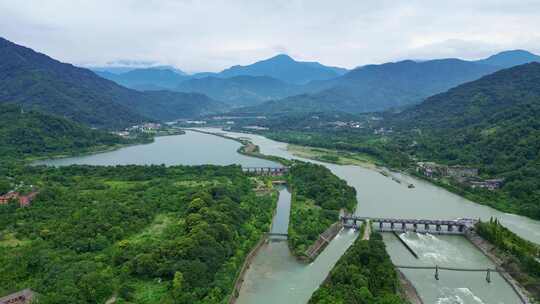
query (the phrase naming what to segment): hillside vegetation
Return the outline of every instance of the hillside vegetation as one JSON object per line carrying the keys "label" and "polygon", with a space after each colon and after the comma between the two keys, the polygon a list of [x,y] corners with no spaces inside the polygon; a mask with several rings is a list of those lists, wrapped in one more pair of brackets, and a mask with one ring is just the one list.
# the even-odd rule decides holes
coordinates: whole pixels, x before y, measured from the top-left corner
{"label": "hillside vegetation", "polygon": [[159,92],[145,93],[125,88],[111,81],[101,78],[91,71],[60,62],[40,53],[0,38],[0,103],[12,103],[20,105],[26,110],[35,109],[43,112],[60,116],[94,127],[120,128],[140,123],[144,121],[183,118],[199,115],[208,114],[210,109],[212,113],[223,110],[223,105],[207,97],[203,98],[197,94]]}
{"label": "hillside vegetation", "polygon": [[482,175],[505,178],[505,183],[502,189],[504,196],[490,197],[491,200],[505,201],[509,210],[536,218],[540,218],[540,152],[540,63],[531,63],[498,72],[478,80],[454,88],[445,93],[433,96],[420,105],[396,115],[388,116],[384,124],[398,131],[393,140],[401,143],[402,149],[418,159],[451,164],[467,165],[480,168]]}
{"label": "hillside vegetation", "polygon": [[518,280],[536,299],[540,299],[540,263],[538,259],[540,255],[540,247],[536,244],[521,238],[514,233],[503,226],[495,219],[491,219],[487,222],[479,222],[476,226],[477,233],[496,247],[498,255],[504,258],[505,261],[503,265],[506,271],[513,272],[512,276]]}
{"label": "hillside vegetation", "polygon": [[12,158],[31,157],[64,153],[71,153],[84,152],[93,149],[98,149],[101,147],[128,143],[128,141],[117,136],[98,130],[92,130],[84,126],[60,117],[44,114],[37,111],[23,111],[20,107],[13,105],[4,105],[0,104],[0,154],[3,159]]}
{"label": "hillside vegetation", "polygon": [[72,166],[59,168],[27,167],[16,171],[10,177],[38,187],[41,191],[30,207],[19,208],[17,204],[0,205],[0,294],[4,295],[29,287],[40,295],[40,303],[104,303],[114,296],[119,303],[227,303],[237,274],[246,255],[268,229],[275,204],[275,196],[256,196],[252,190],[253,184],[237,166],[220,167],[214,166],[183,167],[145,166],[102,167]]}
{"label": "hillside vegetation", "polygon": [[316,93],[293,96],[279,100],[275,100],[256,106],[238,110],[238,112],[272,114],[294,112],[317,112],[340,111],[354,113],[380,111],[419,103],[428,96],[442,92],[462,83],[477,79],[501,68],[455,59],[443,59],[418,62],[409,60],[379,65],[369,65],[357,68],[340,77],[330,80],[310,83],[306,92],[321,91]]}

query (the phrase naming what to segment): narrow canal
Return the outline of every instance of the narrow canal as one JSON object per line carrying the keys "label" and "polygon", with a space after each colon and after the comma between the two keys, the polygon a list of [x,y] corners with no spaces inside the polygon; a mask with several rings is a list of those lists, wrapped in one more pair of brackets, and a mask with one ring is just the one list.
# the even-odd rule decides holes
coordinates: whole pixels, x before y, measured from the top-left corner
{"label": "narrow canal", "polygon": [[[403,218],[453,219],[459,217],[469,217],[487,219],[493,216],[499,218],[503,224],[523,237],[540,243],[540,223],[520,216],[502,213],[490,208],[473,203],[428,183],[408,177],[402,177],[416,185],[416,189],[409,189],[403,184],[399,184],[375,171],[355,166],[324,165],[357,189],[358,197],[357,215]],[[266,245],[254,261],[246,276],[238,303],[306,303],[312,293],[324,279],[331,268],[357,236],[351,230],[345,230],[337,236],[313,263],[307,265],[297,262],[290,254],[286,242],[272,242]],[[223,165],[235,163],[247,166],[279,166],[275,163],[244,156],[236,153],[239,143],[211,135],[191,132],[185,135],[157,138],[155,143],[130,147],[111,152],[87,156],[42,162],[55,165],[64,165],[75,163],[102,165],[129,164],[214,164]],[[511,288],[497,275],[492,275],[492,283],[487,283],[483,273],[464,274],[460,273],[441,272],[439,281],[434,280],[432,271],[404,271],[418,290],[426,304],[462,303],[511,304],[520,303]],[[385,235],[385,241],[392,259],[397,264],[485,267],[494,265],[462,237],[444,237],[427,235],[407,234],[403,237],[420,254],[420,260],[415,260],[392,235]],[[260,147],[262,153],[287,158],[297,158],[287,151],[286,144],[270,140],[261,136],[227,132],[221,132],[234,137],[248,137]],[[285,230],[289,206],[285,201],[290,199],[289,194],[283,189],[273,229]]]}

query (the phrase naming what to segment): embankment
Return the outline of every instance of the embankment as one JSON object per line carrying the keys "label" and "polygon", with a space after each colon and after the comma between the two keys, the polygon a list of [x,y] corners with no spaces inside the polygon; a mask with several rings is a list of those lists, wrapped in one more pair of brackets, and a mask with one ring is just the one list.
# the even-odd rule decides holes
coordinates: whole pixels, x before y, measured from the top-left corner
{"label": "embankment", "polygon": [[[497,268],[505,270],[504,266],[505,264],[504,259],[500,258],[496,253],[496,248],[491,243],[484,239],[480,236],[473,230],[469,230],[464,236],[487,257],[495,264]],[[530,299],[529,293],[508,273],[503,271],[499,273],[507,283],[508,283],[518,296],[523,304],[533,303]]]}
{"label": "embankment", "polygon": [[259,251],[265,243],[267,239],[267,235],[265,234],[252,250],[247,255],[241,268],[235,281],[233,290],[228,303],[231,304],[235,304],[244,281],[245,275],[250,266],[254,259],[257,255]]}
{"label": "embankment", "polygon": [[416,289],[410,280],[398,269],[396,269],[399,278],[401,289],[401,293],[402,297],[407,299],[411,304],[424,304],[423,300],[420,297]]}
{"label": "embankment", "polygon": [[332,224],[329,228],[322,233],[314,244],[313,244],[306,250],[305,255],[309,261],[313,261],[336,236],[342,230],[343,226],[341,222],[337,222]]}

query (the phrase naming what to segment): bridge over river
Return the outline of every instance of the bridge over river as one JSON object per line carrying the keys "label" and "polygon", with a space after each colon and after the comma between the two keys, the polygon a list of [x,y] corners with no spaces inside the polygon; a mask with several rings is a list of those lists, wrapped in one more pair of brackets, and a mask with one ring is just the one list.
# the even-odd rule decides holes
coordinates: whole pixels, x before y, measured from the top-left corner
{"label": "bridge over river", "polygon": [[281,176],[288,172],[288,168],[286,167],[242,167],[243,172],[245,173],[257,175],[276,176]]}
{"label": "bridge over river", "polygon": [[353,215],[348,215],[346,214],[341,216],[341,221],[344,227],[357,229],[359,227],[358,223],[369,221],[373,223],[378,223],[378,230],[381,232],[404,232],[411,231],[421,233],[442,234],[459,235],[463,235],[469,230],[473,228],[477,221],[478,220],[462,218],[453,220],[427,219],[407,219],[385,218],[380,218],[364,217]]}

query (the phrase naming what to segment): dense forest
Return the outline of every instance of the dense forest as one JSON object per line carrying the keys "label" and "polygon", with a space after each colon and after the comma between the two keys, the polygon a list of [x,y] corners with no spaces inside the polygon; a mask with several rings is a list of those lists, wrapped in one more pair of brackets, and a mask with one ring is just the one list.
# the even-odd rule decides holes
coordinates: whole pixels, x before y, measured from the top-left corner
{"label": "dense forest", "polygon": [[0,104],[0,154],[4,160],[8,158],[13,158],[32,157],[64,153],[75,153],[98,149],[107,146],[111,146],[130,143],[131,141],[111,134],[103,131],[93,130],[87,127],[60,117],[45,114],[35,111],[23,111],[19,106],[11,105],[4,105]]}
{"label": "dense forest", "polygon": [[297,163],[290,168],[289,175],[289,183],[292,190],[292,200],[290,221],[289,228],[289,240],[290,248],[296,256],[303,256],[308,247],[310,246],[318,239],[319,235],[333,224],[339,220],[339,209],[345,209],[351,212],[356,208],[356,191],[344,181],[332,174],[330,170],[323,166],[309,163]]}
{"label": "dense forest", "polygon": [[236,275],[247,253],[269,228],[276,198],[269,195],[255,197],[252,181],[236,166],[200,166],[196,167],[132,166],[105,167],[77,166],[55,168],[14,166],[4,173],[12,183],[34,184],[41,191],[30,207],[21,208],[16,204],[0,205],[0,296],[25,288],[30,288],[40,294],[40,303],[102,303],[115,296],[118,303],[226,303],[231,292]]}
{"label": "dense forest", "polygon": [[503,266],[508,272],[513,272],[512,276],[520,282],[536,299],[540,299],[540,263],[538,259],[540,256],[540,247],[536,244],[521,238],[500,224],[497,219],[492,219],[487,222],[479,222],[476,226],[476,230],[480,236],[492,243],[500,252],[499,256],[505,257],[506,260]]}
{"label": "dense forest", "polygon": [[308,304],[347,304],[351,303],[372,304],[402,304],[407,302],[398,295],[399,285],[398,277],[393,265],[386,251],[382,237],[379,233],[373,232],[369,240],[357,239],[335,265],[326,279],[319,288],[315,291]]}
{"label": "dense forest", "polygon": [[[539,219],[540,211],[540,153],[540,63],[531,63],[501,71],[427,99],[424,103],[402,113],[386,117],[384,124],[392,126],[396,132],[391,137],[393,142],[400,145],[405,152],[415,159],[433,161],[451,165],[465,165],[479,168],[481,175],[487,178],[504,178],[505,182],[494,205],[504,210],[518,213]],[[493,197],[488,196],[484,201],[494,201]]]}

